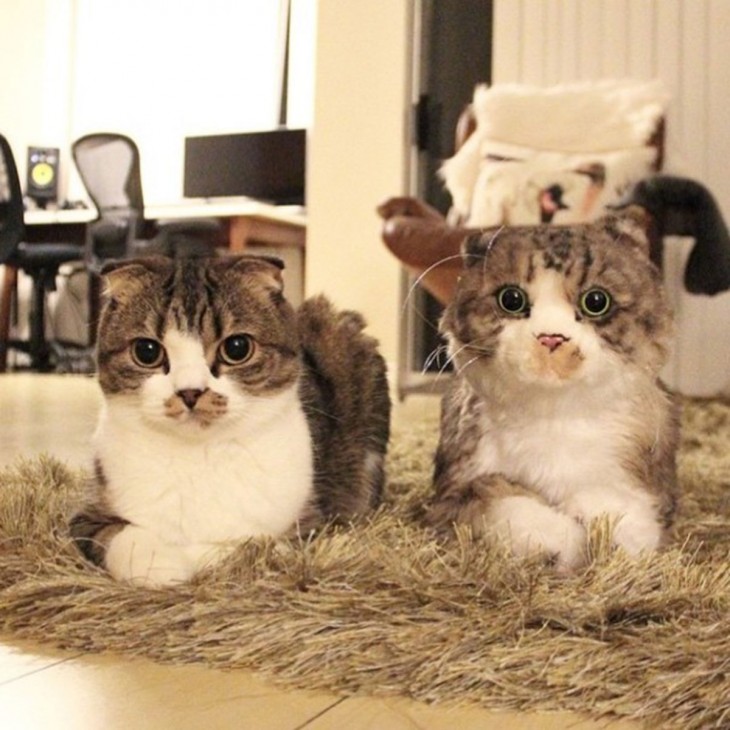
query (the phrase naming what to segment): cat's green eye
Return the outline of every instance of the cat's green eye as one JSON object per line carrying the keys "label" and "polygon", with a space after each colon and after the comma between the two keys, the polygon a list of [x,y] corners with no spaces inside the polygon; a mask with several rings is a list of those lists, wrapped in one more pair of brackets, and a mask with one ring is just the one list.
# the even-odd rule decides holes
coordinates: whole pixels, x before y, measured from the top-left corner
{"label": "cat's green eye", "polygon": [[498,291],[496,296],[498,304],[502,310],[509,314],[516,315],[523,314],[527,312],[529,308],[529,302],[527,294],[519,287],[510,285],[502,288]]}
{"label": "cat's green eye", "polygon": [[238,334],[227,337],[221,344],[219,348],[219,357],[222,362],[229,365],[239,365],[245,362],[253,356],[255,349],[255,345],[253,340],[249,335],[243,334]]}
{"label": "cat's green eye", "polygon": [[163,364],[165,357],[165,351],[162,345],[155,340],[148,338],[138,338],[132,344],[131,352],[134,362],[141,367],[148,368],[156,368]]}
{"label": "cat's green eye", "polygon": [[579,304],[582,313],[589,317],[596,318],[606,315],[610,311],[612,304],[612,297],[608,292],[600,288],[591,288],[581,295]]}

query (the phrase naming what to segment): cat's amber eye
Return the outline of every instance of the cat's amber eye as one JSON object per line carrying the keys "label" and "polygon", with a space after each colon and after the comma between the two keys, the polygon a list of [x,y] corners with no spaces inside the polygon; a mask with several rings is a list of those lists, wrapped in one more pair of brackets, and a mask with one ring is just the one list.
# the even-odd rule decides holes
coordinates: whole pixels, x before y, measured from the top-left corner
{"label": "cat's amber eye", "polygon": [[502,288],[498,291],[496,296],[498,304],[503,311],[510,314],[515,315],[525,314],[529,308],[529,302],[527,294],[519,287],[510,285]]}
{"label": "cat's amber eye", "polygon": [[252,357],[255,351],[255,344],[253,339],[250,335],[242,334],[235,334],[225,339],[221,344],[218,352],[220,360],[226,364],[231,365],[239,365],[244,363]]}
{"label": "cat's amber eye", "polygon": [[164,363],[165,355],[165,351],[162,345],[154,339],[146,338],[138,338],[132,344],[131,351],[134,362],[141,367],[148,368],[155,368],[160,366]]}
{"label": "cat's amber eye", "polygon": [[596,318],[604,316],[610,311],[612,304],[612,299],[610,294],[602,288],[591,288],[581,295],[579,304],[582,313],[589,317]]}

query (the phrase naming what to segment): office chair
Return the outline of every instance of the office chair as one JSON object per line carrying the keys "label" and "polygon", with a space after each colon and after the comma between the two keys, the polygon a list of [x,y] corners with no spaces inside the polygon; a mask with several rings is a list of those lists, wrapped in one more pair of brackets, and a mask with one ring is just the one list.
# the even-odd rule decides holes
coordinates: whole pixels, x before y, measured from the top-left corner
{"label": "office chair", "polygon": [[100,308],[100,272],[103,265],[108,261],[152,254],[159,254],[174,257],[211,255],[223,236],[221,223],[214,219],[191,219],[167,221],[155,224],[144,219],[144,202],[139,148],[131,138],[121,133],[101,132],[87,134],[77,139],[72,145],[72,157],[87,192],[100,216],[88,227],[85,250],[85,262],[89,272],[90,342],[94,343]]}
{"label": "office chair", "polygon": [[[79,246],[67,243],[39,243],[29,244],[24,242],[24,208],[21,187],[14,156],[6,138],[0,134],[0,264],[5,264],[6,272],[0,307],[0,373],[7,368],[7,350],[11,348],[28,354],[30,358],[30,369],[38,371],[49,371],[54,368],[52,348],[45,335],[45,316],[46,294],[56,289],[56,278],[61,265],[68,262],[81,260],[83,252]],[[20,269],[32,278],[32,292],[28,340],[9,339],[11,299],[15,289],[16,275]]]}
{"label": "office chair", "polygon": [[98,271],[105,261],[153,253],[171,256],[209,255],[222,236],[220,223],[212,219],[198,219],[163,222],[155,225],[145,220],[139,146],[129,137],[119,133],[102,132],[83,135],[72,144],[72,155],[77,169],[91,199],[99,213],[99,218],[90,226],[87,241],[87,264],[92,271]]}

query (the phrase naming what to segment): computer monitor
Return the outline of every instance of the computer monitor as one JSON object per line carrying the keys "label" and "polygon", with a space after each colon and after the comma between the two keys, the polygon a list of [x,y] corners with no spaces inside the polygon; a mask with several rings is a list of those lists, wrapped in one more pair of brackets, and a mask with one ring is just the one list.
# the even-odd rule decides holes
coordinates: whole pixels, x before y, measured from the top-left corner
{"label": "computer monitor", "polygon": [[306,131],[301,129],[279,129],[269,131],[189,137],[185,138],[184,197],[214,197],[245,196],[275,204],[304,204],[305,188]]}

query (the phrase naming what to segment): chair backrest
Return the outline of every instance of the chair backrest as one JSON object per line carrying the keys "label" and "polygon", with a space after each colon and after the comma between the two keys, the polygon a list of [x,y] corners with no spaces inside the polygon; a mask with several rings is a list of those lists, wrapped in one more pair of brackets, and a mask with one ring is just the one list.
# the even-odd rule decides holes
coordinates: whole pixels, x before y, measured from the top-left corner
{"label": "chair backrest", "polygon": [[[477,123],[476,117],[472,103],[466,105],[458,117],[454,137],[454,151],[457,153],[476,129]],[[654,170],[658,172],[663,169],[665,148],[665,131],[666,125],[665,118],[661,117],[657,123],[653,133],[646,141],[646,145],[656,149],[656,158],[653,164]]]}
{"label": "chair backrest", "polygon": [[92,133],[84,136],[75,141],[72,146],[72,155],[81,178],[92,200],[102,217],[128,212],[135,212],[140,221],[143,215],[144,205],[142,189],[139,150],[135,142],[127,136],[119,133]]}
{"label": "chair backrest", "polygon": [[0,134],[0,263],[5,262],[14,253],[24,236],[24,208],[22,192],[16,164],[10,145],[4,136]]}
{"label": "chair backrest", "polygon": [[120,133],[101,132],[84,135],[72,143],[72,156],[82,181],[99,214],[99,220],[89,227],[85,257],[88,267],[96,267],[111,259],[123,258],[129,255],[134,241],[141,237],[144,223],[144,203],[142,189],[139,148],[132,139]]}

